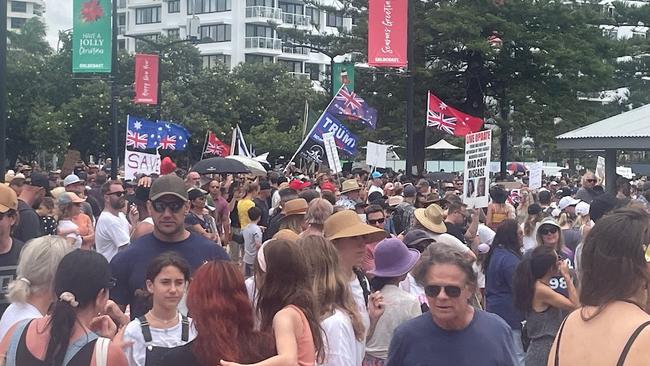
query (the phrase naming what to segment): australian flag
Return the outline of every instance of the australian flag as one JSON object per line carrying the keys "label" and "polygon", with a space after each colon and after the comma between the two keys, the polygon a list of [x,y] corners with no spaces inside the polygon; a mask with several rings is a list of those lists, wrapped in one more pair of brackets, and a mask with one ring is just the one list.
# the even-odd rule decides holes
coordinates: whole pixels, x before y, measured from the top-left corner
{"label": "australian flag", "polygon": [[131,150],[163,149],[168,150],[176,150],[181,151],[186,149],[190,135],[186,128],[180,125],[163,121],[156,122],[133,116],[128,116],[127,125],[126,146]]}
{"label": "australian flag", "polygon": [[327,111],[328,112],[336,116],[340,116],[355,121],[359,121],[368,127],[375,129],[377,122],[377,110],[369,106],[364,99],[354,92],[348,90],[347,86],[343,86],[338,92],[331,103]]}

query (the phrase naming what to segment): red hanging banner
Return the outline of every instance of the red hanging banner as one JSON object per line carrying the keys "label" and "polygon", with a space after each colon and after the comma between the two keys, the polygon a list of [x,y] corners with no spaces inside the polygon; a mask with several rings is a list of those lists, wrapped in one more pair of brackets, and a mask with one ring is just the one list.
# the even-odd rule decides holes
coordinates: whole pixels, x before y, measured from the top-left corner
{"label": "red hanging banner", "polygon": [[369,0],[368,41],[368,61],[369,65],[379,67],[392,67],[401,68],[407,66],[407,44],[408,0]]}
{"label": "red hanging banner", "polygon": [[136,54],[135,57],[135,96],[134,103],[139,104],[143,104],[156,105],[158,102],[157,98],[158,94],[158,55]]}

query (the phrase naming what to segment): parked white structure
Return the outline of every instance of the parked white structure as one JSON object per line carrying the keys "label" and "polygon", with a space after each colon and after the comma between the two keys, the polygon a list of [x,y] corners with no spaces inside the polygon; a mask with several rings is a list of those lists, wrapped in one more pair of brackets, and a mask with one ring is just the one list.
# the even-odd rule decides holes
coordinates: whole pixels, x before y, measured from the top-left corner
{"label": "parked white structure", "polygon": [[[182,39],[186,39],[191,35],[196,35],[201,43],[197,45],[203,58],[203,66],[210,67],[221,61],[231,68],[242,62],[277,62],[286,65],[289,71],[299,76],[316,80],[325,72],[330,63],[329,57],[307,48],[286,46],[280,37],[274,27],[283,28],[292,28],[307,32],[325,34],[337,33],[341,29],[350,30],[352,26],[352,19],[343,17],[340,13],[321,11],[314,7],[306,5],[303,0],[118,0],[119,47],[133,53],[137,51],[142,41],[127,36],[135,36],[156,39],[161,35]],[[337,0],[323,0],[324,5],[337,5]]]}
{"label": "parked white structure", "polygon": [[45,4],[44,0],[23,0],[19,1],[15,0],[9,0],[7,3],[7,29],[13,31],[18,31],[27,20],[34,17],[40,17],[44,22],[43,16],[45,9]]}

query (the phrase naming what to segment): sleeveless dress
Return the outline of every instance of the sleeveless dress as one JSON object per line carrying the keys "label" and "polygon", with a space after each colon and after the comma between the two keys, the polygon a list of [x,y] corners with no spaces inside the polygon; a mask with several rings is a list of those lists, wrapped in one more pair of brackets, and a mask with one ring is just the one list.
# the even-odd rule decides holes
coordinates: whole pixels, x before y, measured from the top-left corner
{"label": "sleeveless dress", "polygon": [[301,366],[314,366],[316,362],[316,355],[315,346],[313,340],[312,332],[306,317],[301,309],[293,305],[289,305],[284,308],[290,308],[298,312],[301,319],[303,330],[303,334],[299,335],[296,340],[298,349],[298,364]]}
{"label": "sleeveless dress", "polygon": [[548,307],[545,311],[539,312],[531,311],[526,314],[526,327],[530,340],[530,344],[526,354],[525,361],[525,366],[547,366],[548,356],[556,335],[561,325],[563,318],[561,310],[555,307]]}

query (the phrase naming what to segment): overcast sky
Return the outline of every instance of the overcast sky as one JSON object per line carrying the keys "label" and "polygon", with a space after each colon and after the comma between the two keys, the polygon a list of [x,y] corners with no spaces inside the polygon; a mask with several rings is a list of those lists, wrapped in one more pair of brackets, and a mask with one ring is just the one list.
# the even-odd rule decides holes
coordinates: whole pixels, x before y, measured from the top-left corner
{"label": "overcast sky", "polygon": [[45,0],[46,6],[45,19],[48,27],[47,36],[48,41],[53,48],[56,48],[58,39],[58,30],[66,30],[72,28],[72,10],[73,0]]}

